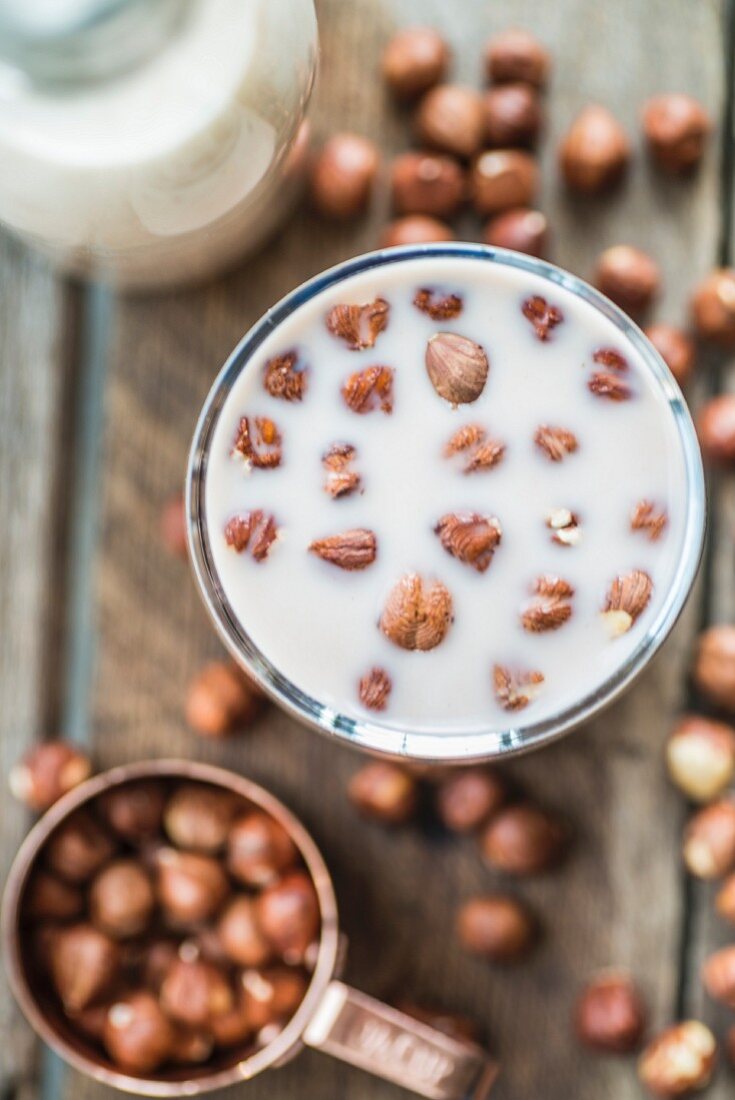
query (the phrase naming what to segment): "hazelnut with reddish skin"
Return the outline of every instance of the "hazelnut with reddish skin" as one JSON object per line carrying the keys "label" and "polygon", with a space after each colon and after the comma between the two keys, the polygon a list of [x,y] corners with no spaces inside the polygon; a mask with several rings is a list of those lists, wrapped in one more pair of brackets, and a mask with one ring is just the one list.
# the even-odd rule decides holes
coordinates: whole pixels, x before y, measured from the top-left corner
{"label": "hazelnut with reddish skin", "polygon": [[701,634],[698,641],[692,674],[695,685],[710,701],[735,713],[735,625],[722,624],[710,628]]}
{"label": "hazelnut with reddish skin", "polygon": [[493,867],[510,874],[522,876],[543,872],[557,863],[562,855],[566,839],[565,829],[556,817],[529,803],[519,803],[499,812],[490,822],[480,838],[481,848],[486,861]]}
{"label": "hazelnut with reddish skin", "polygon": [[157,854],[156,860],[158,872],[157,888],[159,900],[165,915],[176,927],[195,925],[212,917],[221,907],[230,890],[226,874],[220,862],[214,858],[196,853],[180,852],[170,848],[163,848]]}
{"label": "hazelnut with reddish skin", "polygon": [[222,737],[249,726],[257,719],[263,707],[263,695],[236,665],[230,662],[211,662],[200,671],[190,684],[186,704],[186,718],[189,725],[201,735],[211,737]]}
{"label": "hazelnut with reddish skin", "polygon": [[210,854],[215,853],[225,845],[236,808],[237,802],[227,791],[202,784],[184,784],[173,793],[166,806],[164,816],[164,828],[169,838],[178,848]]}
{"label": "hazelnut with reddish skin", "polygon": [[51,835],[44,849],[44,859],[47,866],[59,876],[72,883],[79,884],[86,882],[113,856],[116,846],[113,840],[86,810],[79,810],[63,821]]}
{"label": "hazelnut with reddish skin", "polygon": [[427,27],[410,27],[396,33],[388,42],[383,53],[381,65],[383,77],[394,95],[402,101],[409,101],[418,97],[440,82],[446,74],[450,58],[450,52],[447,43],[435,29]]}
{"label": "hazelnut with reddish skin", "polygon": [[243,894],[235,897],[227,904],[219,919],[217,926],[218,939],[228,959],[243,967],[261,966],[268,962],[272,954],[270,945],[262,933],[257,922],[253,898]]}
{"label": "hazelnut with reddish skin", "polygon": [[528,83],[507,83],[490,89],[482,96],[485,115],[485,141],[491,147],[533,146],[541,130],[543,118],[539,94]]}
{"label": "hazelnut with reddish skin", "polygon": [[666,760],[669,774],[673,782],[693,801],[707,803],[718,797],[729,784],[735,772],[735,731],[728,725],[701,716],[693,715],[682,718],[669,737],[666,749]]}
{"label": "hazelnut with reddish skin", "polygon": [[691,309],[694,326],[699,336],[728,348],[735,346],[735,269],[723,268],[714,271],[698,285],[693,294],[691,302]]}
{"label": "hazelnut with reddish skin", "polygon": [[55,932],[50,942],[48,961],[52,982],[66,1010],[73,1012],[84,1009],[113,986],[118,974],[121,962],[120,948],[112,939],[85,921]]}
{"label": "hazelnut with reddish skin", "polygon": [[34,812],[44,812],[63,795],[88,778],[91,773],[91,763],[88,757],[75,746],[63,741],[49,741],[33,746],[11,770],[8,778],[11,794]]}
{"label": "hazelnut with reddish skin", "polygon": [[317,210],[326,217],[338,220],[350,220],[364,211],[368,204],[378,172],[380,157],[375,143],[360,135],[346,132],[334,135],[326,142],[312,166],[311,181],[311,198]]}
{"label": "hazelnut with reddish skin", "polygon": [[416,116],[416,128],[419,139],[428,146],[463,159],[470,159],[482,146],[485,129],[485,111],[481,94],[473,89],[457,85],[445,84],[432,88],[421,101]]}
{"label": "hazelnut with reddish skin", "polygon": [[190,958],[187,954],[184,958],[178,957],[172,965],[162,983],[160,991],[160,1004],[167,1016],[184,1026],[195,1028],[207,1026],[213,1018],[230,1011],[234,1004],[234,993],[224,972],[212,964],[195,957]]}
{"label": "hazelnut with reddish skin", "polygon": [[407,245],[430,243],[438,243],[455,240],[455,233],[447,224],[437,219],[424,215],[416,214],[397,219],[388,224],[383,231],[380,238],[380,247],[395,247]]}
{"label": "hazelnut with reddish skin", "polygon": [[308,947],[317,939],[320,925],[320,914],[317,896],[312,881],[304,871],[292,871],[265,889],[255,900],[256,918],[263,933],[274,949],[290,964],[301,962]]}
{"label": "hazelnut with reddish skin", "polygon": [[417,809],[418,791],[416,782],[412,775],[396,765],[385,762],[374,762],[365,766],[353,775],[348,786],[348,795],[351,801],[361,813],[368,817],[390,825],[400,825],[411,819]]}
{"label": "hazelnut with reddish skin", "polygon": [[489,215],[520,206],[529,206],[534,200],[538,186],[539,173],[535,160],[531,155],[520,150],[506,149],[487,151],[478,156],[472,167],[470,184],[473,204],[479,215]]}
{"label": "hazelnut with reddish skin", "polygon": [[664,323],[657,323],[645,329],[645,334],[663,359],[680,386],[686,385],[692,376],[695,364],[695,346],[688,334],[678,327]]}
{"label": "hazelnut with reddish skin", "polygon": [[490,769],[463,769],[441,782],[437,791],[436,802],[438,815],[445,826],[453,832],[466,833],[476,830],[501,808],[506,801],[508,792],[506,783],[497,771]]}
{"label": "hazelnut with reddish skin", "polygon": [[735,945],[729,945],[711,954],[705,962],[702,969],[702,979],[706,990],[712,998],[723,1003],[731,1008],[735,1008]]}
{"label": "hazelnut with reddish skin", "polygon": [[629,973],[616,971],[604,971],[593,978],[582,990],[577,999],[573,1015],[576,1034],[584,1045],[601,1052],[617,1054],[626,1054],[638,1048],[642,1040],[646,1025],[646,1011],[640,994]]}
{"label": "hazelnut with reddish skin", "polygon": [[551,66],[550,54],[533,35],[522,29],[511,28],[491,38],[485,48],[485,61],[488,78],[495,83],[513,82],[520,81],[539,88],[543,87],[547,82]]}
{"label": "hazelnut with reddish skin", "polygon": [[510,249],[541,258],[547,254],[549,232],[548,223],[545,215],[539,211],[523,207],[508,210],[490,219],[485,226],[483,233],[483,241],[488,245]]}
{"label": "hazelnut with reddish skin", "polygon": [[643,110],[643,129],[650,150],[654,158],[663,169],[673,174],[681,174],[692,170],[701,160],[711,128],[709,116],[701,104],[688,94],[671,93],[657,96],[648,101]]}
{"label": "hazelnut with reddish skin", "polygon": [[160,522],[160,535],[162,544],[171,555],[185,560],[188,556],[187,523],[185,502],[183,496],[179,494],[166,501],[161,513]]}
{"label": "hazelnut with reddish skin", "polygon": [[117,859],[102,869],[92,883],[89,894],[89,906],[90,916],[96,927],[116,939],[124,939],[137,935],[145,930],[152,916],[156,902],[151,880],[141,865],[132,859]]}
{"label": "hazelnut with reddish skin", "polygon": [[123,1069],[140,1074],[151,1074],[172,1056],[176,1033],[155,998],[149,991],[141,990],[130,993],[111,1005],[106,1015],[102,1041],[111,1059]]}
{"label": "hazelnut with reddish skin", "polygon": [[589,105],[575,120],[561,143],[559,155],[561,171],[569,187],[582,193],[595,194],[607,190],[619,181],[628,165],[630,158],[630,145],[625,132],[610,111],[599,105]]}
{"label": "hazelnut with reddish skin", "polygon": [[96,801],[95,805],[101,816],[113,831],[124,840],[135,845],[143,844],[156,837],[160,833],[166,796],[165,787],[155,780],[142,780],[115,786],[102,793]]}
{"label": "hazelnut with reddish skin", "polygon": [[231,874],[247,886],[263,886],[293,865],[297,859],[298,851],[293,841],[284,828],[269,815],[259,811],[254,811],[236,819],[229,832],[227,842],[227,867]]}
{"label": "hazelnut with reddish skin", "polygon": [[725,797],[697,812],[689,821],[684,833],[683,848],[683,859],[690,873],[702,879],[714,879],[722,877],[735,869],[735,800]]}
{"label": "hazelnut with reddish skin", "polygon": [[715,907],[719,916],[732,923],[735,924],[735,874],[732,874],[725,880],[716,897],[715,902]]}
{"label": "hazelnut with reddish skin", "polygon": [[32,919],[47,920],[69,920],[80,916],[84,908],[84,900],[81,890],[42,869],[38,869],[32,875],[23,899],[23,915]]}
{"label": "hazelnut with reddish skin", "polygon": [[253,1029],[258,1030],[275,1021],[284,1021],[293,1015],[304,997],[308,986],[308,980],[303,971],[292,967],[282,966],[275,966],[264,969],[249,968],[241,974],[240,984],[246,1008],[246,1013]]}
{"label": "hazelnut with reddish skin", "polygon": [[697,428],[700,444],[705,457],[713,463],[724,466],[735,466],[735,393],[726,393],[711,399],[700,409],[697,419]]}
{"label": "hazelnut with reddish skin", "polygon": [[189,1029],[180,1027],[176,1029],[172,1060],[174,1064],[188,1066],[201,1064],[209,1059],[214,1049],[215,1043],[210,1024],[209,1029]]}
{"label": "hazelnut with reddish skin", "polygon": [[463,904],[458,912],[457,923],[457,933],[461,944],[466,950],[490,960],[498,962],[516,962],[527,955],[536,937],[536,923],[525,907],[517,900],[508,896],[497,895],[472,898]]}
{"label": "hazelnut with reddish skin", "polygon": [[398,213],[411,215],[418,214],[441,218],[451,217],[463,202],[465,195],[465,180],[463,170],[455,160],[449,157],[431,153],[407,152],[394,159],[391,180],[393,205]]}
{"label": "hazelnut with reddish skin", "polygon": [[605,250],[598,259],[595,275],[595,284],[603,293],[628,313],[638,315],[648,308],[659,291],[661,279],[658,266],[652,258],[639,249],[625,245],[618,245]]}
{"label": "hazelnut with reddish skin", "polygon": [[716,1060],[717,1050],[716,1040],[709,1029],[699,1021],[686,1021],[662,1031],[648,1045],[641,1056],[638,1066],[639,1078],[652,1095],[663,1098],[676,1098],[704,1088],[710,1081]]}
{"label": "hazelnut with reddish skin", "polygon": [[209,1021],[209,1025],[216,1047],[225,1049],[242,1044],[251,1037],[255,1029],[248,1012],[248,1008],[245,998],[239,995],[239,991],[236,987],[234,1005],[228,1012],[220,1014]]}

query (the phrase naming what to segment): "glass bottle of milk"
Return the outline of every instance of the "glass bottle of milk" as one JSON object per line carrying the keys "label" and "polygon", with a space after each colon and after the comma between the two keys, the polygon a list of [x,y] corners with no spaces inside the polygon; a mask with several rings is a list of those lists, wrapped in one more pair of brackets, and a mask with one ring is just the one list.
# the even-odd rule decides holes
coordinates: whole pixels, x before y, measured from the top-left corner
{"label": "glass bottle of milk", "polygon": [[0,222],[43,248],[74,274],[108,277],[122,285],[146,287],[196,280],[226,266],[261,244],[286,213],[297,192],[307,145],[305,113],[315,75],[317,38],[313,0],[0,0]]}

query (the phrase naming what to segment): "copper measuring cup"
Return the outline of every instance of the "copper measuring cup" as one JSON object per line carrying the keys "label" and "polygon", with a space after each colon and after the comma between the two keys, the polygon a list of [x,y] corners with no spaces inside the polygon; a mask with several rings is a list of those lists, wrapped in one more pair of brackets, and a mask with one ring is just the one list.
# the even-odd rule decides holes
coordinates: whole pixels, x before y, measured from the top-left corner
{"label": "copper measuring cup", "polygon": [[[285,1064],[305,1046],[316,1048],[433,1100],[485,1100],[497,1074],[497,1065],[481,1047],[454,1039],[344,984],[337,978],[341,956],[337,907],[331,878],[317,845],[298,819],[268,791],[231,771],[181,760],[161,760],[121,766],[86,781],[55,804],[33,828],[19,850],[7,879],[2,912],[2,939],[6,966],[13,992],[29,1023],[45,1042],[70,1065],[94,1079],[127,1092],[157,1097],[195,1095],[250,1079],[264,1071]],[[47,991],[34,982],[27,955],[29,944],[20,920],[23,894],[40,851],[55,828],[75,810],[111,788],[150,777],[207,783],[233,792],[267,813],[287,830],[300,852],[317,894],[321,918],[320,940],[309,987],[295,1014],[271,1042],[245,1057],[225,1051],[219,1062],[194,1071],[189,1068],[146,1078],[125,1073],[91,1050],[73,1031]]]}

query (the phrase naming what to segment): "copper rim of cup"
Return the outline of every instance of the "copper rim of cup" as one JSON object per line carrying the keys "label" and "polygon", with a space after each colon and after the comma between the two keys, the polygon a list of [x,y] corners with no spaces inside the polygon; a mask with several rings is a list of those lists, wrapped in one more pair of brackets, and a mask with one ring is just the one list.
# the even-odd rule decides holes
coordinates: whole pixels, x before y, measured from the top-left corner
{"label": "copper rim of cup", "polygon": [[[337,906],[331,877],[318,847],[299,819],[268,791],[252,781],[233,772],[210,765],[174,759],[122,765],[91,778],[65,795],[36,823],[20,847],[7,878],[2,911],[2,940],[7,972],[13,993],[29,1023],[41,1038],[71,1066],[98,1081],[127,1092],[160,1097],[195,1095],[250,1079],[265,1070],[287,1061],[301,1046],[301,1038],[338,966],[339,940]],[[141,1078],[117,1070],[73,1047],[55,1028],[37,1001],[25,972],[21,950],[20,905],[29,876],[47,839],[64,819],[103,792],[132,781],[152,778],[188,780],[207,783],[236,793],[271,816],[287,830],[297,846],[316,889],[320,907],[321,929],[317,957],[305,997],[282,1031],[264,1047],[222,1069],[194,1071],[186,1079]]]}

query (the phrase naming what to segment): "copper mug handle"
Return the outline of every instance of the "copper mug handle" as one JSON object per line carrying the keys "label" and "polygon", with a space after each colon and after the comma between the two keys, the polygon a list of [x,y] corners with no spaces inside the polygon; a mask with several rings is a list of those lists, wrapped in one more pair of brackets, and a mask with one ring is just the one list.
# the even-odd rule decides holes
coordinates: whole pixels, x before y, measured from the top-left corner
{"label": "copper mug handle", "polygon": [[314,1014],[302,1036],[305,1044],[401,1086],[431,1100],[486,1100],[499,1068],[484,1050],[468,1041],[455,1039],[334,979],[329,983]]}

